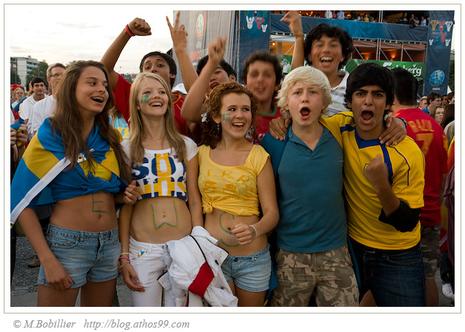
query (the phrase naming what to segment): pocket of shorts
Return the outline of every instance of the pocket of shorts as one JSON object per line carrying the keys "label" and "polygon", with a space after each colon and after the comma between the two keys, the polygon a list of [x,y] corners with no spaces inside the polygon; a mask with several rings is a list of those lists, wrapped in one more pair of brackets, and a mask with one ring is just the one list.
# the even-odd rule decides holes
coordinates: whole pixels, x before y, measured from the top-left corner
{"label": "pocket of shorts", "polygon": [[56,234],[52,234],[47,236],[47,240],[49,244],[50,248],[57,248],[68,249],[76,247],[79,242],[79,238],[75,237],[73,237],[61,236]]}

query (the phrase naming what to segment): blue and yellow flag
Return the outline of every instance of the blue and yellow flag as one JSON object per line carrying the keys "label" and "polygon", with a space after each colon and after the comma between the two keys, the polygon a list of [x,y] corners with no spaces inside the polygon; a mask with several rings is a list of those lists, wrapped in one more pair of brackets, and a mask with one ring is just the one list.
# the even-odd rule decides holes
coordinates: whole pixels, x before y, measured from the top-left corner
{"label": "blue and yellow flag", "polygon": [[10,221],[13,225],[20,214],[26,207],[35,205],[50,204],[57,200],[83,195],[101,190],[115,193],[120,191],[121,181],[119,177],[119,166],[115,155],[108,142],[100,136],[99,129],[96,124],[88,137],[87,143],[96,163],[93,172],[90,172],[90,167],[83,154],[79,156],[77,166],[67,171],[67,177],[60,177],[60,182],[65,184],[66,192],[62,191],[58,193],[58,197],[52,197],[50,189],[46,187],[70,164],[70,160],[66,158],[62,139],[59,133],[52,131],[51,120],[47,118],[29,144],[16,170],[11,187],[11,214]]}

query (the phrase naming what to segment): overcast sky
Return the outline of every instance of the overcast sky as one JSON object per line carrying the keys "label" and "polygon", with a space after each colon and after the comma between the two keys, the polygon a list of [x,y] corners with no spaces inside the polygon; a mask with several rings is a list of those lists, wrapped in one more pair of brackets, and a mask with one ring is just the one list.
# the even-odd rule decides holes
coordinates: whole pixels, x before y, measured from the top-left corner
{"label": "overcast sky", "polygon": [[48,63],[60,62],[67,63],[73,60],[82,59],[88,59],[99,60],[105,51],[126,24],[136,17],[144,18],[152,27],[152,36],[136,37],[130,40],[124,50],[115,68],[117,71],[128,72],[138,72],[139,61],[143,55],[152,50],[159,50],[165,52],[171,48],[171,40],[165,19],[166,15],[172,20],[173,12],[171,8],[165,6],[151,5],[124,5],[120,4],[106,5],[40,5],[5,5],[6,44],[11,56],[30,56],[39,60],[44,60]]}
{"label": "overcast sky", "polygon": [[[44,60],[48,63],[60,62],[67,63],[73,60],[82,59],[88,59],[99,60],[107,48],[128,22],[137,17],[143,18],[152,26],[152,35],[145,37],[136,37],[131,39],[123,51],[115,69],[120,72],[138,72],[139,61],[145,53],[155,50],[166,51],[171,48],[171,40],[164,16],[173,17],[173,9],[200,9],[195,7],[156,5],[144,4],[140,5],[114,4],[95,5],[83,4],[68,5],[58,4],[30,4],[26,5],[6,4],[5,9],[5,44],[8,58],[12,56],[30,56],[40,61]],[[381,5],[377,5],[373,10],[381,9]],[[236,10],[245,7],[236,5]],[[283,4],[281,9],[290,7]],[[217,10],[216,6],[208,9]]]}

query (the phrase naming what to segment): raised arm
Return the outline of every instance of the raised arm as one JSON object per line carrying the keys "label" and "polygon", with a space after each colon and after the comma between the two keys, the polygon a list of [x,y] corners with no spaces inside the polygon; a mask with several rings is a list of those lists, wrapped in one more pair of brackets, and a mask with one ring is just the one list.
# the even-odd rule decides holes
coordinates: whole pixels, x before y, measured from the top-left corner
{"label": "raised arm", "polygon": [[201,110],[204,99],[209,89],[209,81],[211,76],[215,71],[224,55],[226,39],[220,37],[208,45],[208,60],[205,66],[202,70],[198,78],[192,86],[183,104],[182,115],[186,120],[194,122],[200,122],[201,116]]}
{"label": "raised arm", "polygon": [[166,19],[170,32],[173,44],[173,48],[177,58],[179,65],[183,82],[187,92],[188,92],[196,80],[198,76],[196,71],[189,57],[187,50],[187,40],[188,34],[185,30],[185,26],[180,24],[179,20],[180,12],[178,11],[175,18],[174,27],[167,16]]}
{"label": "raised arm", "polygon": [[292,70],[293,69],[304,65],[304,34],[303,32],[301,15],[296,11],[288,11],[281,20],[289,25],[290,32],[294,35],[295,39],[294,47],[291,66]]}
{"label": "raised arm", "polygon": [[[382,206],[382,210],[378,220],[391,225],[397,230],[401,232],[410,232],[417,226],[421,208],[411,208],[408,203],[398,198],[394,192],[388,178],[388,171],[381,155],[377,155],[376,157],[364,166],[363,173],[372,185],[376,192]],[[414,165],[414,167],[425,167],[422,165]],[[410,181],[416,181],[415,177]],[[423,193],[423,186],[420,186]],[[420,175],[424,175],[421,171]]]}
{"label": "raised arm", "polygon": [[125,27],[116,38],[107,50],[101,59],[101,61],[109,72],[110,80],[109,84],[112,91],[116,85],[118,78],[118,73],[113,70],[120,56],[122,51],[131,37],[136,36],[144,36],[151,35],[151,28],[149,24],[143,19],[139,18],[135,18],[128,24]]}

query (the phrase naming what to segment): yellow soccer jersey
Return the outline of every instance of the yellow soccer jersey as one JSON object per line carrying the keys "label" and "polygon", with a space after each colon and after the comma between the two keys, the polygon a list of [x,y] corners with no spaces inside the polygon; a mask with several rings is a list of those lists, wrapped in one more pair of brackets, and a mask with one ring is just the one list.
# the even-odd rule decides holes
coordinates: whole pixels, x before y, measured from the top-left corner
{"label": "yellow soccer jersey", "polygon": [[369,247],[387,250],[399,250],[411,248],[420,241],[420,223],[410,232],[399,232],[392,226],[378,220],[382,207],[380,201],[374,189],[363,173],[363,167],[378,155],[382,155],[388,170],[388,174],[392,189],[396,197],[408,204],[412,208],[423,208],[424,168],[424,156],[415,141],[408,137],[392,148],[380,143],[378,139],[370,140],[363,140],[356,133],[352,112],[343,112],[321,121],[333,134],[342,145],[344,153],[344,188],[347,204],[348,226],[349,236],[358,242]]}

